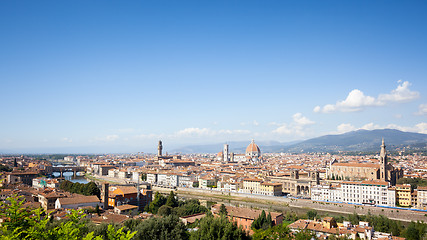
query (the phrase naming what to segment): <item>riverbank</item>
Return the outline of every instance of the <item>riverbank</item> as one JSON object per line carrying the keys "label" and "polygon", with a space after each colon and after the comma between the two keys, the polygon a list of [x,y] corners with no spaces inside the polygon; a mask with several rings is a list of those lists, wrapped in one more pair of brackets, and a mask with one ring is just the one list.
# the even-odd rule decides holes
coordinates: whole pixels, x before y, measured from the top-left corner
{"label": "riverbank", "polygon": [[[404,222],[419,221],[427,221],[427,216],[426,212],[419,212],[407,209],[397,209],[349,204],[341,203],[321,202],[304,199],[298,199],[281,197],[239,193],[233,192],[224,192],[215,190],[195,188],[186,188],[178,187],[176,191],[179,197],[195,198],[232,204],[263,209],[272,209],[283,212],[288,211],[299,213],[304,213],[312,209],[322,213],[334,215],[348,215],[356,213],[360,215],[365,215],[369,214],[378,215],[384,215],[390,219]],[[120,185],[129,184],[127,181],[106,177],[96,177],[86,174],[89,179],[98,183],[107,182]],[[153,192],[158,191],[167,194],[175,189],[153,186]]]}
{"label": "riverbank", "polygon": [[[209,200],[216,200],[225,203],[246,205],[263,209],[274,209],[277,211],[288,211],[300,213],[304,213],[312,209],[326,214],[337,215],[350,215],[356,213],[360,215],[365,215],[369,214],[376,215],[384,215],[390,219],[404,222],[419,221],[427,221],[427,216],[425,212],[418,212],[410,210],[393,209],[389,208],[356,205],[341,203],[320,202],[304,199],[298,199],[279,197],[237,193],[229,193],[212,190],[206,190],[194,188],[177,188],[177,195]],[[169,188],[153,187],[153,191],[157,191],[165,193],[169,193],[172,189]]]}

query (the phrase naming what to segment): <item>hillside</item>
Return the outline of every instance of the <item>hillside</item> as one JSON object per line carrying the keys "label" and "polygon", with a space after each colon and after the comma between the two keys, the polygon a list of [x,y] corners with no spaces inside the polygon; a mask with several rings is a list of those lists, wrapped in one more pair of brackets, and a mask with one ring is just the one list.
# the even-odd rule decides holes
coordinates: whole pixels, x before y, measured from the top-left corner
{"label": "hillside", "polygon": [[414,133],[410,132],[404,132],[393,129],[379,129],[377,130],[359,130],[337,135],[327,135],[311,139],[295,144],[289,146],[285,146],[278,150],[280,152],[326,152],[349,151],[378,151],[383,137],[384,139],[388,150],[394,150],[405,147],[426,149],[427,134]]}

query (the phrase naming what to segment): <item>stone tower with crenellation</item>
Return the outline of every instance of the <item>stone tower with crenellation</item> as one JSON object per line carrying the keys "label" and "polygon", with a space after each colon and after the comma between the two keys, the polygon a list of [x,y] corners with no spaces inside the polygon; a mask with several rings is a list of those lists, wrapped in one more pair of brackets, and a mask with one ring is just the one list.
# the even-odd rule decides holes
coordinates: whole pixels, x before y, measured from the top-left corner
{"label": "stone tower with crenellation", "polygon": [[158,155],[159,157],[162,156],[162,149],[163,149],[162,145],[162,141],[160,140],[159,139],[158,148]]}
{"label": "stone tower with crenellation", "polygon": [[379,160],[380,160],[380,180],[386,181],[390,180],[389,179],[387,175],[387,160],[386,147],[384,141],[384,139],[382,139],[382,143],[381,148]]}

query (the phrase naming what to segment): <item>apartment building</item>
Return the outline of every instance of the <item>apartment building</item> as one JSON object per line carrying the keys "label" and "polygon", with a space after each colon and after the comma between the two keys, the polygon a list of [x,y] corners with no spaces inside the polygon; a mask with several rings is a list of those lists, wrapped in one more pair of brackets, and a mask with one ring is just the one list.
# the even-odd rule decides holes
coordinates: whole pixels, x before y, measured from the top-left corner
{"label": "apartment building", "polygon": [[427,210],[427,187],[418,187],[417,190],[417,203],[416,207],[419,209]]}
{"label": "apartment building", "polygon": [[214,177],[208,176],[204,176],[199,178],[199,188],[210,188],[211,186],[215,186],[216,184],[216,179]]}
{"label": "apartment building", "polygon": [[369,204],[389,206],[393,206],[389,198],[389,183],[384,181],[376,180],[378,181],[372,180],[371,181],[353,182],[342,182],[342,201],[348,203]]}
{"label": "apartment building", "polygon": [[157,184],[158,174],[156,173],[147,173],[147,182],[153,184]]}
{"label": "apartment building", "polygon": [[247,178],[243,179],[243,187],[241,190],[241,192],[245,193],[256,194],[261,194],[261,184],[263,181],[263,180],[255,178]]}
{"label": "apartment building", "polygon": [[275,196],[282,196],[282,184],[280,183],[274,183],[263,182],[260,186],[260,191],[262,195]]}
{"label": "apartment building", "polygon": [[410,184],[399,184],[397,185],[396,186],[396,203],[399,207],[400,206],[406,207],[411,206],[411,195],[412,191],[411,186]]}
{"label": "apartment building", "polygon": [[197,176],[193,175],[179,175],[178,178],[179,178],[179,182],[178,183],[180,187],[193,187],[193,184],[196,182],[198,182],[198,180]]}

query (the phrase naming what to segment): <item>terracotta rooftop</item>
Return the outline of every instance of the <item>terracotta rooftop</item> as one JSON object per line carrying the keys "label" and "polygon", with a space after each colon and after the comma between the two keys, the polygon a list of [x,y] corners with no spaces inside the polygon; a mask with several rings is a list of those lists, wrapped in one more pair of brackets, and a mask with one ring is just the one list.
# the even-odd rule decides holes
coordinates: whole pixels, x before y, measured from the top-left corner
{"label": "terracotta rooftop", "polygon": [[119,209],[121,211],[127,210],[134,209],[138,208],[138,206],[126,204],[124,205],[116,206],[115,208]]}
{"label": "terracotta rooftop", "polygon": [[59,200],[62,205],[74,204],[87,203],[96,202],[100,202],[100,201],[97,196],[87,196],[76,194],[74,196],[66,198],[60,198]]}
{"label": "terracotta rooftop", "polygon": [[366,163],[357,163],[352,162],[348,163],[334,163],[333,166],[338,166],[355,167],[372,168],[380,168],[380,164]]}

